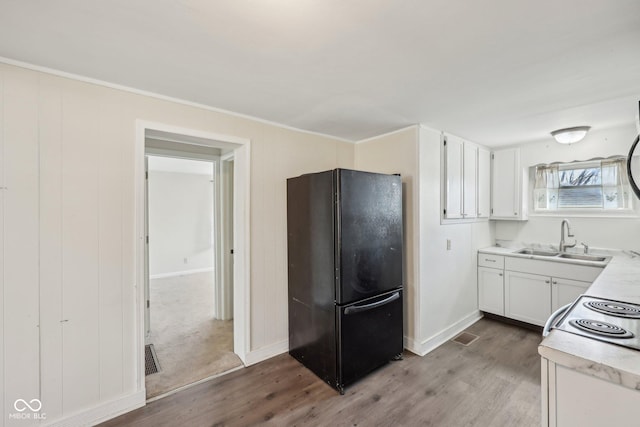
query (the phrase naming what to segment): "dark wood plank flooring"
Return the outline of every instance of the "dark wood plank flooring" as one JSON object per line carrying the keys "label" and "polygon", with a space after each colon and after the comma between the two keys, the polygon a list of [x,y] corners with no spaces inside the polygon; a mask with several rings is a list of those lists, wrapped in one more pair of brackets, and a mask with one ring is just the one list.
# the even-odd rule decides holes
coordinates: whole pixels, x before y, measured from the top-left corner
{"label": "dark wood plank flooring", "polygon": [[258,425],[293,426],[540,426],[540,359],[536,351],[541,338],[538,332],[484,318],[466,330],[481,337],[467,347],[449,341],[423,358],[406,352],[403,361],[390,363],[347,389],[342,397],[286,353],[245,369],[239,370],[151,403],[142,408],[106,422],[101,426],[239,426]]}

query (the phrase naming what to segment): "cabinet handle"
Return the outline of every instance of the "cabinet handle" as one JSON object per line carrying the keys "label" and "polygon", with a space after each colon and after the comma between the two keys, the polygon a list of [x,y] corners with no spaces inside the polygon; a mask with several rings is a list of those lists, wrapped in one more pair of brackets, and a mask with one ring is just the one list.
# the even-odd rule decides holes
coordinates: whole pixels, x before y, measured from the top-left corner
{"label": "cabinet handle", "polygon": [[496,262],[496,260],[492,259],[485,259],[485,261],[490,262]]}
{"label": "cabinet handle", "polygon": [[499,273],[499,276],[503,276],[503,273]]}
{"label": "cabinet handle", "polygon": [[545,280],[545,283],[549,284],[551,282],[549,280]]}
{"label": "cabinet handle", "polygon": [[513,212],[515,213],[513,214],[517,216],[519,214],[517,212]]}
{"label": "cabinet handle", "polygon": [[552,284],[557,284],[557,281],[552,281]]}

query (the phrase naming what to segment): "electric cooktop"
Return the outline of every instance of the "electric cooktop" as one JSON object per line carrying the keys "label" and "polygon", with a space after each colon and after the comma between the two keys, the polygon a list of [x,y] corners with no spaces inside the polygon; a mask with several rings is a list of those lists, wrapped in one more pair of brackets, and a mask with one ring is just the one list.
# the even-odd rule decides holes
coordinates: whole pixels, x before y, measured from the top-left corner
{"label": "electric cooktop", "polygon": [[633,349],[640,350],[640,305],[582,295],[573,304],[558,321],[553,328],[601,341]]}

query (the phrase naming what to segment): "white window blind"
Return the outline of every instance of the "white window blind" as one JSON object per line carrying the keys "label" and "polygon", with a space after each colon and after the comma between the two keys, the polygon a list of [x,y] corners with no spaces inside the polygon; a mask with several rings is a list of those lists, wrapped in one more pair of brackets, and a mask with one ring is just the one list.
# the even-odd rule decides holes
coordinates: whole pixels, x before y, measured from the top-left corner
{"label": "white window blind", "polygon": [[557,211],[569,209],[604,210],[630,209],[630,195],[626,167],[626,161],[623,157],[610,159],[567,163],[556,163],[548,165],[540,165],[535,167],[535,173],[533,191],[534,207],[536,211]]}

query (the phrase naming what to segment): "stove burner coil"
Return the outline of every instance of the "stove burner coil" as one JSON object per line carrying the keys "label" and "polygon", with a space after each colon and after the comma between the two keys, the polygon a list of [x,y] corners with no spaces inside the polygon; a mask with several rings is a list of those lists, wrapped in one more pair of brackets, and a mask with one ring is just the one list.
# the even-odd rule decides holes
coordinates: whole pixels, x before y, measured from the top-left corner
{"label": "stove burner coil", "polygon": [[630,318],[640,318],[640,306],[624,303],[609,301],[589,301],[582,304],[586,307],[594,311],[619,317]]}
{"label": "stove burner coil", "polygon": [[574,320],[570,320],[569,323],[576,328],[585,331],[598,335],[613,338],[633,338],[634,334],[618,326],[601,321],[586,319],[578,319]]}

